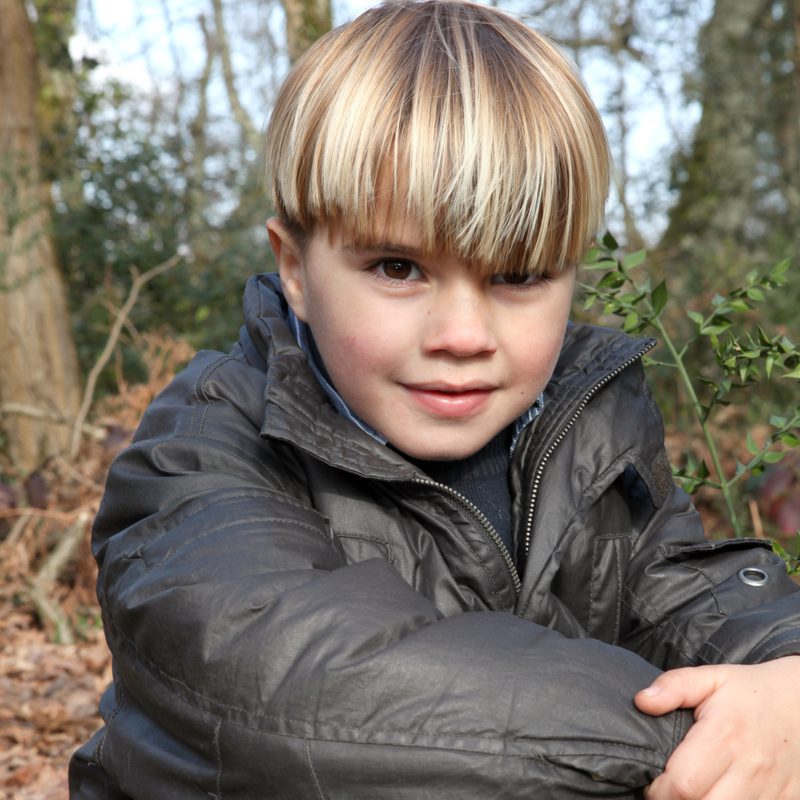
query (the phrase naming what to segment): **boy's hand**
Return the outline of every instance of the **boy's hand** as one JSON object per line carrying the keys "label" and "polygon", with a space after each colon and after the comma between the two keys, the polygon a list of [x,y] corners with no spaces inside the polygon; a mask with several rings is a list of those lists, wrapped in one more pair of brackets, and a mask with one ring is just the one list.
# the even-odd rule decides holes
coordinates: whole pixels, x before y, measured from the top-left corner
{"label": "boy's hand", "polygon": [[645,791],[646,800],[797,800],[800,796],[800,703],[797,699],[797,690],[800,685],[800,656],[791,656],[756,665],[727,665],[686,668],[665,672],[649,687],[636,695],[635,702],[640,711],[656,716],[681,708],[694,708],[695,723],[667,763],[665,771]]}

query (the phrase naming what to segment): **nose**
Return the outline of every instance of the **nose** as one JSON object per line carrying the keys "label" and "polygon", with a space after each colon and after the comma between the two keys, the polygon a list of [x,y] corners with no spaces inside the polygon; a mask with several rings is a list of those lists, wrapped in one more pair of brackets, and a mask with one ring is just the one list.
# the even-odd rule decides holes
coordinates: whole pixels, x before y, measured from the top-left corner
{"label": "nose", "polygon": [[462,358],[489,355],[497,350],[490,300],[485,289],[469,276],[437,291],[428,309],[428,318],[423,346],[426,354],[445,353]]}

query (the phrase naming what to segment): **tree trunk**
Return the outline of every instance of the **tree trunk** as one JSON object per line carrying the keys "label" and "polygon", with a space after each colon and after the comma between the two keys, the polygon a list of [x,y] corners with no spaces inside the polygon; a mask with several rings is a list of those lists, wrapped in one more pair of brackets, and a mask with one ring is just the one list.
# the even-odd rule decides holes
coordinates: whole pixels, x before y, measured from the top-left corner
{"label": "tree trunk", "polygon": [[[703,111],[690,150],[676,161],[673,177],[679,198],[670,213],[670,223],[658,248],[667,264],[698,264],[717,281],[722,273],[737,279],[746,268],[781,257],[797,221],[783,209],[792,208],[792,194],[798,178],[789,174],[785,180],[775,174],[783,152],[790,156],[781,143],[782,116],[787,108],[787,85],[793,78],[786,73],[788,59],[783,56],[792,30],[788,0],[772,3],[761,0],[716,0],[713,14],[699,37],[700,67],[696,89]],[[788,120],[793,136],[797,134],[797,119]]]}
{"label": "tree trunk", "polygon": [[332,23],[331,0],[282,0],[286,18],[286,24],[287,46],[290,62],[294,63],[318,38],[331,29]]}
{"label": "tree trunk", "polygon": [[[63,452],[69,444],[69,423],[77,411],[80,397],[78,368],[68,315],[63,283],[59,274],[50,233],[50,199],[47,184],[42,182],[39,155],[39,129],[37,117],[38,65],[32,26],[23,0],[0,0],[0,94],[4,108],[0,120],[0,413],[6,449],[16,470],[28,473],[48,457]],[[59,423],[48,418],[65,420]]]}

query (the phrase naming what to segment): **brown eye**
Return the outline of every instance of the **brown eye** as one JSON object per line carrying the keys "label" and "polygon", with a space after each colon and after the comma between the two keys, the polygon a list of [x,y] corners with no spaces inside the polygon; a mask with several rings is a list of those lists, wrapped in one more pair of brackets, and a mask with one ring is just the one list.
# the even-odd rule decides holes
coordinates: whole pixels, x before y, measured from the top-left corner
{"label": "brown eye", "polygon": [[532,277],[527,274],[523,273],[507,273],[502,276],[504,282],[508,284],[514,284],[516,285],[525,283]]}
{"label": "brown eye", "polygon": [[420,276],[419,268],[412,262],[400,259],[383,260],[375,265],[378,271],[383,275],[391,280],[404,281],[412,279],[418,279]]}
{"label": "brown eye", "polygon": [[538,281],[538,277],[530,273],[520,272],[510,272],[492,276],[492,283],[502,285],[512,285],[516,286],[533,285]]}

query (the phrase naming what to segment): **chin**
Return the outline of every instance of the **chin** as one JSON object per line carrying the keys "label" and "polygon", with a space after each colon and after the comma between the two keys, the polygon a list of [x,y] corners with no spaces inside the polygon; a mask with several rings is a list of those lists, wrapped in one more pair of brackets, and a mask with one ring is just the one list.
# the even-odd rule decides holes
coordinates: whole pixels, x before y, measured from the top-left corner
{"label": "chin", "polygon": [[427,443],[405,443],[409,446],[404,447],[399,444],[392,443],[395,448],[403,454],[413,459],[435,461],[454,461],[467,458],[482,448],[490,440],[488,439],[484,442],[480,442],[473,446],[465,446],[452,443],[438,446]]}

